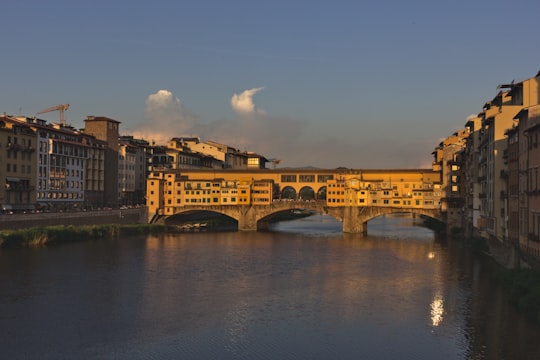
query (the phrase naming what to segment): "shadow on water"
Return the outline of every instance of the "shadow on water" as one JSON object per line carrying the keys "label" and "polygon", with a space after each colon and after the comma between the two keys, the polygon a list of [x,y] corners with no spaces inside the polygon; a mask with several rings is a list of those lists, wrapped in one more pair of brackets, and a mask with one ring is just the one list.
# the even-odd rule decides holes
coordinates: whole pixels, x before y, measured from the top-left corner
{"label": "shadow on water", "polygon": [[282,221],[270,224],[268,232],[279,232],[293,234],[302,234],[308,236],[329,236],[342,234],[342,227],[341,223],[331,216],[322,214],[314,214],[314,215],[297,219],[295,220]]}

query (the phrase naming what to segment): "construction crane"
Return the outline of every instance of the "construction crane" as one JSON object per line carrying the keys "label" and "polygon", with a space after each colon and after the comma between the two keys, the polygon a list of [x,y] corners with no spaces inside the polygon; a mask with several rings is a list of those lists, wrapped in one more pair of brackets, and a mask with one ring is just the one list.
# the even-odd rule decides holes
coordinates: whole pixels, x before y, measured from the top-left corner
{"label": "construction crane", "polygon": [[275,169],[277,164],[278,165],[283,161],[279,159],[276,159],[272,158],[274,159],[269,159],[269,163],[270,161],[273,165],[274,170]]}
{"label": "construction crane", "polygon": [[59,121],[61,125],[65,125],[64,115],[64,111],[68,110],[70,105],[68,104],[63,104],[55,106],[36,112],[38,113],[35,114],[41,114],[50,112],[55,111],[59,111]]}

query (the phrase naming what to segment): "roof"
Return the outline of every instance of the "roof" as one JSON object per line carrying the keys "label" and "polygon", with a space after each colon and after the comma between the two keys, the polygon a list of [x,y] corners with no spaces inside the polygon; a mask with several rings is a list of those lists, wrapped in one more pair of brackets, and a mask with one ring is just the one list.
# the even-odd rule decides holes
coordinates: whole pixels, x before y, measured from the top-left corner
{"label": "roof", "polygon": [[104,116],[87,116],[87,118],[83,121],[102,121],[113,122],[118,124],[122,123],[118,121]]}

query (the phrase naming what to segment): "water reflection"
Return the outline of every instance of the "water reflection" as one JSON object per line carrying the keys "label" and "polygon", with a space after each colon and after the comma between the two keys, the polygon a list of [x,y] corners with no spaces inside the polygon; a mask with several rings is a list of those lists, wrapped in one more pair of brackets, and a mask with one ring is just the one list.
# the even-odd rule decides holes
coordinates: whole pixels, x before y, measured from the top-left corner
{"label": "water reflection", "polygon": [[439,326],[443,319],[444,309],[444,300],[441,294],[436,294],[431,303],[431,317],[432,325],[435,327]]}
{"label": "water reflection", "polygon": [[325,215],[281,224],[264,233],[204,233],[174,234],[70,245],[57,248],[0,252],[0,332],[0,345],[5,358],[171,359],[300,359],[357,358],[524,359],[539,354],[538,330],[513,311],[489,277],[492,269],[457,244],[436,239],[432,232],[418,225],[418,219],[403,217],[383,217],[369,223],[368,237],[340,233],[341,225]]}

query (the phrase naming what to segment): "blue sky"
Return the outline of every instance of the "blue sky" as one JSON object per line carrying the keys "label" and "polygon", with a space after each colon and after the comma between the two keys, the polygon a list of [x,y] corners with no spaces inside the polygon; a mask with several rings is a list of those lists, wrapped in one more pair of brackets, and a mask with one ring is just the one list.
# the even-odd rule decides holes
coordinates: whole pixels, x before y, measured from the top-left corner
{"label": "blue sky", "polygon": [[[382,0],[376,1],[220,1],[210,0],[188,1],[69,1],[7,0],[1,5],[2,21],[0,40],[2,45],[0,111],[13,115],[34,116],[37,111],[54,105],[68,103],[72,106],[65,114],[68,123],[82,129],[86,115],[108,116],[121,122],[121,133],[147,137],[159,143],[173,136],[194,135],[283,160],[282,166],[302,166],[366,168],[413,168],[430,166],[431,153],[440,140],[464,126],[468,115],[480,112],[484,102],[496,96],[498,84],[531,78],[540,70],[540,31],[537,18],[540,8],[539,0],[491,1]],[[58,120],[57,112],[39,116],[50,121]]]}

